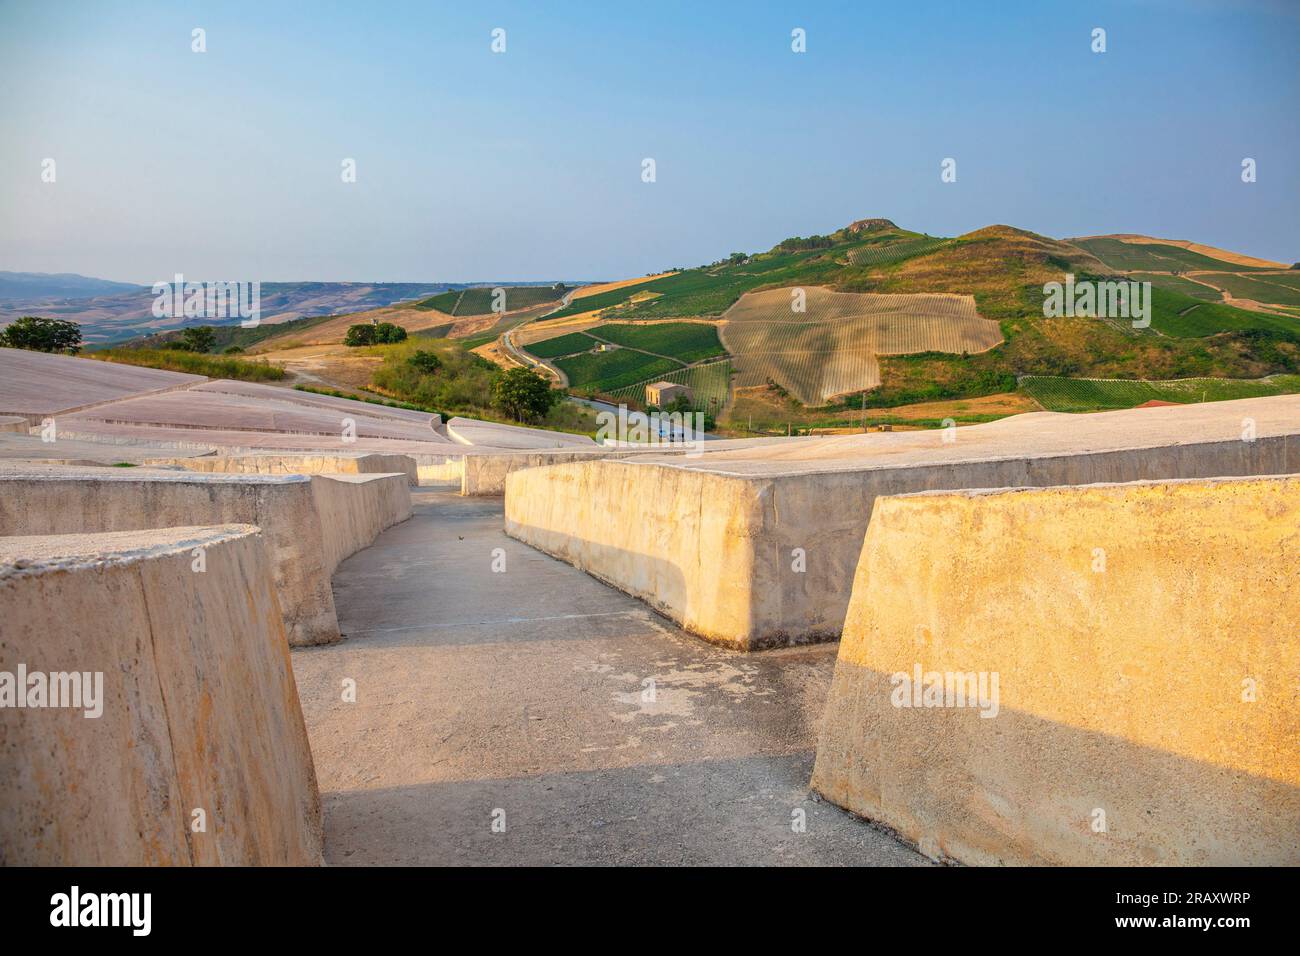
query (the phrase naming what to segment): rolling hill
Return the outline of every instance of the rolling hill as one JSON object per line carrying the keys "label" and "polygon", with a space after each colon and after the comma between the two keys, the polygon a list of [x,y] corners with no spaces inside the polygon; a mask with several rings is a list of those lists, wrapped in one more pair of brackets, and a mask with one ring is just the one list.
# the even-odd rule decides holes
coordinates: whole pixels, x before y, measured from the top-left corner
{"label": "rolling hill", "polygon": [[[737,254],[702,267],[604,286],[533,322],[516,334],[526,351],[553,362],[610,323],[712,322],[720,325],[729,360],[729,389],[767,389],[800,406],[884,408],[920,402],[977,397],[1014,389],[1020,376],[1171,380],[1195,377],[1242,379],[1300,371],[1300,318],[1284,310],[1296,297],[1296,271],[1283,272],[1280,265],[1194,243],[1122,235],[1060,241],[1006,225],[989,226],[954,238],[934,237],[901,228],[887,219],[864,220],[826,236],[788,239],[762,254]],[[1152,327],[1134,330],[1128,322],[1091,318],[1045,318],[1043,284],[1062,281],[1068,272],[1079,279],[1152,281]],[[578,370],[583,386],[614,398],[637,400],[635,389],[665,370],[614,352],[586,352],[558,363]],[[795,289],[821,304],[846,293],[845,306],[792,315],[787,304]],[[935,314],[927,296],[969,297],[970,313]],[[999,328],[1000,334],[963,340],[962,323]],[[673,374],[686,376],[699,359],[664,353],[687,366]],[[648,374],[639,384],[626,382],[640,367]],[[737,311],[745,301],[762,307]],[[893,315],[887,323],[871,315]],[[869,395],[845,395],[866,388]],[[1265,295],[1277,305],[1260,304]]]}

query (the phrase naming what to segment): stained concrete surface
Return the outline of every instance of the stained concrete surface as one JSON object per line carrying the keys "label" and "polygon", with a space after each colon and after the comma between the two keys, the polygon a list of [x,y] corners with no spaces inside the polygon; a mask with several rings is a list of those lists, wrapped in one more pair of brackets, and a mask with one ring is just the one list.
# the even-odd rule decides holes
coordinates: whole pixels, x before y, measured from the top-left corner
{"label": "stained concrete surface", "polygon": [[[415,491],[414,516],[341,565],[333,581],[345,643],[294,651],[293,660],[326,810],[326,861],[335,864],[794,864],[925,865],[925,859],[890,836],[809,795],[808,785],[818,726],[834,665],[835,647],[817,646],[745,655],[701,644],[630,597],[503,535],[501,500],[462,498],[449,491]],[[344,680],[356,681],[356,703],[342,701]],[[505,811],[505,833],[492,832],[493,810]],[[796,809],[806,813],[806,833],[791,830]],[[491,571],[496,548],[505,555],[505,573]],[[654,681],[654,701],[643,699],[647,679]]]}

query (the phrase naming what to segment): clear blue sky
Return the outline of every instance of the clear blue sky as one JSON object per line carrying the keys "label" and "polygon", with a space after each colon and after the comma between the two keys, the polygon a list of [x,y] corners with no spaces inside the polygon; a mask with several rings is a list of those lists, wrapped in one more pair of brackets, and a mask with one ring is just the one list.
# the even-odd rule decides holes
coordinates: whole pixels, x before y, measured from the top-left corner
{"label": "clear blue sky", "polygon": [[[72,272],[147,283],[181,272],[192,278],[416,281],[619,277],[766,248],[789,235],[827,232],[856,218],[884,215],[909,228],[948,235],[1003,222],[1059,237],[1130,231],[1203,242],[1290,263],[1300,257],[1300,3],[1290,0],[1130,0],[1126,2],[778,3],[579,3],[77,2],[0,0],[0,269]],[[1258,182],[1240,182],[1242,157],[1258,161]],[[345,156],[358,161],[358,183],[339,181]],[[958,182],[939,182],[944,157],[957,159]],[[807,30],[807,54],[789,50],[793,27]],[[507,30],[507,53],[489,51],[492,28]],[[207,30],[207,53],[190,52],[192,28]],[[1105,27],[1108,52],[1091,53],[1090,32]],[[656,159],[658,182],[641,182],[642,158]],[[57,183],[40,182],[45,157],[56,159]]]}

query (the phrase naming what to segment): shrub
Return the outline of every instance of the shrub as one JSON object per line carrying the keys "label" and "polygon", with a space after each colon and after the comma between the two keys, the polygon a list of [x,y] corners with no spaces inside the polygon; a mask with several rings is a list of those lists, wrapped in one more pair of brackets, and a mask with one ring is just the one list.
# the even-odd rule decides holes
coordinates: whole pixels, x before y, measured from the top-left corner
{"label": "shrub", "polygon": [[423,374],[434,374],[441,366],[441,362],[434,352],[418,350],[407,359],[410,365]]}
{"label": "shrub", "polygon": [[405,328],[394,323],[382,322],[374,326],[374,344],[394,344],[404,341],[407,337],[407,332]]}
{"label": "shrub", "polygon": [[352,347],[366,346],[376,344],[376,326],[369,324],[354,324],[349,327],[345,336],[344,345]]}

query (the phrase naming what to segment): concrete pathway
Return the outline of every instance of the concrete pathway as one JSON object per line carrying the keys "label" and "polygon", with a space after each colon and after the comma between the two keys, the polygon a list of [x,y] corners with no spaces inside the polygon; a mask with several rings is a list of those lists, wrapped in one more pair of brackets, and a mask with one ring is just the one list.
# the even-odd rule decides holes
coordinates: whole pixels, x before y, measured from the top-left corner
{"label": "concrete pathway", "polygon": [[[835,648],[828,645],[743,655],[714,648],[680,631],[639,602],[503,535],[501,499],[473,499],[425,489],[416,493],[415,515],[343,564],[333,582],[344,643],[294,651],[293,660],[323,797],[327,860],[333,864],[830,864],[917,865],[927,861],[895,840],[808,793],[816,730],[832,672]],[[356,681],[356,703],[342,700],[346,680]],[[806,814],[806,832],[793,832],[796,809]]]}

